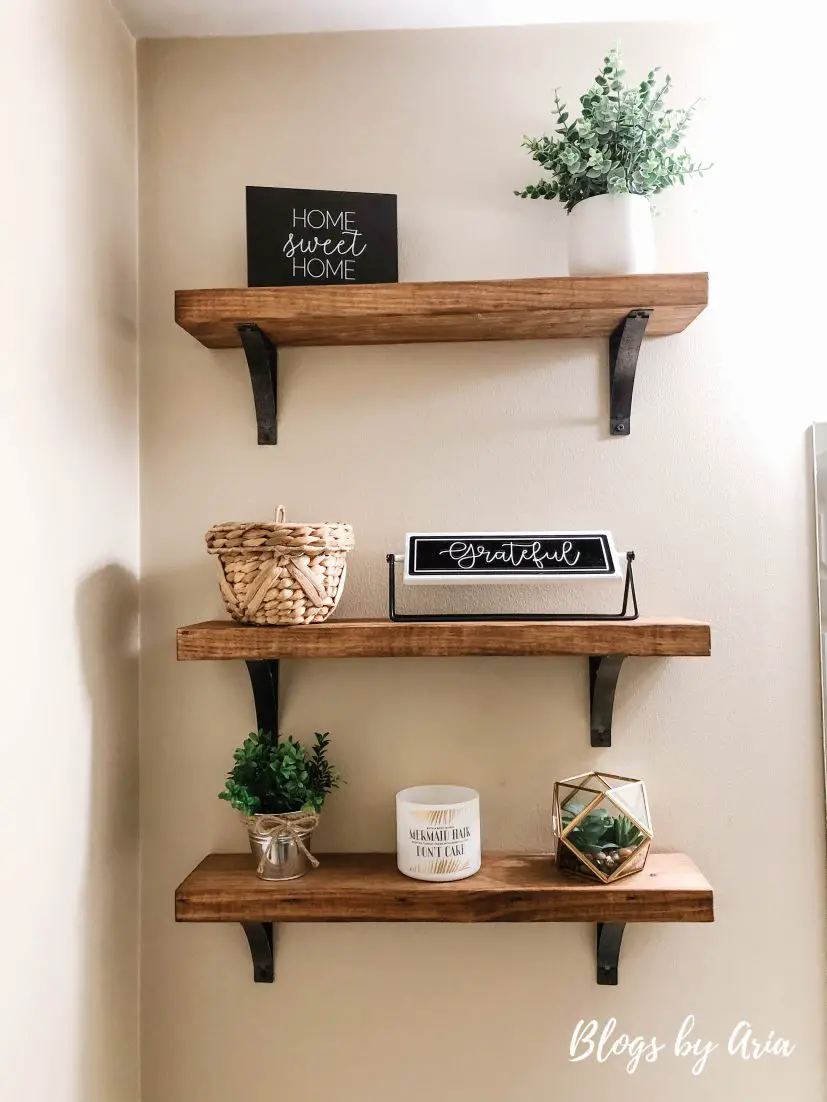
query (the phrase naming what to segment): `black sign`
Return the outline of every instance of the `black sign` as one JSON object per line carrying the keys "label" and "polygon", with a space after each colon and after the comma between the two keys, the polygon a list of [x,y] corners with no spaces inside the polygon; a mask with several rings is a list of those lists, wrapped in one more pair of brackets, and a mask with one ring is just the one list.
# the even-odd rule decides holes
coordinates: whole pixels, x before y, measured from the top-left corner
{"label": "black sign", "polygon": [[409,534],[406,538],[405,581],[435,584],[440,582],[534,580],[565,577],[576,578],[618,576],[617,557],[611,536],[608,532],[568,533],[536,533]]}
{"label": "black sign", "polygon": [[396,282],[398,278],[397,235],[397,197],[393,195],[259,187],[246,187],[248,286],[270,286]]}

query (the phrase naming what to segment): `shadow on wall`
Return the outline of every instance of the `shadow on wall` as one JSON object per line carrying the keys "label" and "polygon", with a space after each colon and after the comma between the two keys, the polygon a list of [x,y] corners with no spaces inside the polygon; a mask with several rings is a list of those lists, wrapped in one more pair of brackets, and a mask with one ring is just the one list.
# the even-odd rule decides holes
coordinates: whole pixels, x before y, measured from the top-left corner
{"label": "shadow on wall", "polygon": [[138,1042],[135,998],[138,978],[138,682],[137,663],[138,583],[132,572],[113,563],[84,577],[76,593],[75,614],[84,682],[91,713],[90,794],[88,843],[84,872],[84,959],[78,962],[78,974],[83,977],[78,1018],[82,1024],[76,1093],[71,1096],[87,1102],[109,1102],[136,1096],[137,1067],[123,1067],[124,1054],[136,1052]]}

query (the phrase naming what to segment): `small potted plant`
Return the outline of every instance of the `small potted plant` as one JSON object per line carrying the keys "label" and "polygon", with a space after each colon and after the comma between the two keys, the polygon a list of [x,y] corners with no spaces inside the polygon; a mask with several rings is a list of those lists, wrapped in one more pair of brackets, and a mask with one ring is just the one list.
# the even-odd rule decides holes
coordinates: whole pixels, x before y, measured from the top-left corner
{"label": "small potted plant", "polygon": [[329,733],[315,733],[315,741],[310,751],[290,737],[279,739],[271,733],[260,731],[250,734],[234,752],[234,764],[228,775],[224,790],[218,795],[244,816],[253,855],[258,858],[257,873],[264,880],[288,880],[302,876],[319,863],[310,851],[310,841],[328,794],[338,786],[340,779],[327,760]]}
{"label": "small potted plant", "polygon": [[523,145],[549,176],[514,193],[523,198],[559,199],[568,213],[568,272],[575,276],[610,275],[652,272],[655,266],[650,197],[694,175],[701,176],[711,166],[695,163],[682,145],[696,106],[680,109],[664,107],[672,84],[668,74],[659,85],[656,67],[638,84],[627,86],[618,49],[612,49],[604,59],[603,67],[580,100],[581,114],[573,120],[555,90],[556,127],[554,136],[524,137]]}
{"label": "small potted plant", "polygon": [[561,871],[594,879],[607,883],[641,871],[645,864],[653,837],[646,790],[643,781],[605,773],[594,772],[557,782],[554,787],[553,808],[553,828],[556,841],[556,862]]}

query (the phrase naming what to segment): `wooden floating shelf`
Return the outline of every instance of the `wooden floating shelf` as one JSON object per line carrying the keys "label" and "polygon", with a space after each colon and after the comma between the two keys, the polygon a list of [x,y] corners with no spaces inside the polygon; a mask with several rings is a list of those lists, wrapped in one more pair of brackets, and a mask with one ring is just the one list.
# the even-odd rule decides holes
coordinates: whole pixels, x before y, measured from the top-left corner
{"label": "wooden floating shelf", "polygon": [[535,622],[398,623],[387,620],[332,620],[320,624],[296,627],[261,627],[240,625],[232,621],[212,621],[181,627],[177,630],[177,656],[180,661],[241,659],[247,661],[289,659],[331,658],[606,655],[643,656],[709,656],[711,652],[711,633],[709,624],[683,619],[641,619],[633,621]]}
{"label": "wooden floating shelf", "polygon": [[596,337],[609,337],[632,311],[645,309],[651,312],[646,332],[652,337],[681,333],[705,308],[708,301],[708,277],[705,272],[632,276],[576,278],[569,277],[480,281],[189,290],[178,290],[175,295],[175,321],[209,349],[242,347],[238,326],[256,324],[275,346],[314,346]]}
{"label": "wooden floating shelf", "polygon": [[251,679],[259,730],[278,731],[279,664],[282,659],[344,658],[510,656],[548,656],[579,655],[588,657],[591,746],[610,747],[615,691],[622,664],[627,656],[671,657],[680,656],[710,656],[711,636],[709,624],[681,619],[640,619],[632,621],[466,622],[409,623],[386,620],[334,620],[314,625],[291,627],[263,627],[240,625],[232,621],[210,621],[177,629],[177,656],[180,661],[245,660]]}
{"label": "wooden floating shelf", "polygon": [[321,867],[293,881],[267,882],[257,878],[250,854],[210,854],[179,886],[175,895],[175,917],[177,922],[237,922],[242,925],[250,948],[255,982],[274,982],[277,922],[431,922],[447,923],[514,922],[596,922],[596,982],[601,985],[617,985],[620,950],[626,923],[666,922],[705,923],[714,921],[712,888],[689,858],[679,854],[651,855],[643,872],[610,885],[562,877],[551,855],[484,853],[482,869],[474,877],[451,883],[430,883],[410,879],[398,872],[394,853],[349,854],[320,854]]}
{"label": "wooden floating shelf", "polygon": [[395,853],[334,853],[319,855],[320,867],[302,878],[278,883],[258,879],[250,854],[210,854],[175,891],[175,916],[179,922],[540,922],[713,922],[713,889],[689,858],[680,854],[652,854],[642,873],[608,885],[565,877],[556,868],[552,855],[485,853],[481,871],[468,879],[447,883],[432,883],[405,878],[397,869]]}
{"label": "wooden floating shelf", "polygon": [[629,436],[632,399],[638,356],[644,336],[663,336],[681,332],[705,309],[708,299],[708,277],[705,272],[632,276],[417,283],[250,288],[176,291],[175,321],[209,349],[244,348],[255,402],[259,444],[277,444],[278,346],[322,346],[543,339],[585,337],[608,338],[610,436]]}

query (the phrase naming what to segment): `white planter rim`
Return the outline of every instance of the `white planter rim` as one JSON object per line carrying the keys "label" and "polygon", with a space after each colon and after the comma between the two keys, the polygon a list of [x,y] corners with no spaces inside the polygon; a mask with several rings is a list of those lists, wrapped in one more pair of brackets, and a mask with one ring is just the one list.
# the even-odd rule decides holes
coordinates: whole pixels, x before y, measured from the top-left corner
{"label": "white planter rim", "polygon": [[644,201],[651,207],[651,201],[653,196],[629,192],[608,192],[590,196],[577,202],[568,214],[572,214],[576,209],[584,204],[597,200],[610,200],[614,201],[625,200],[640,200]]}

